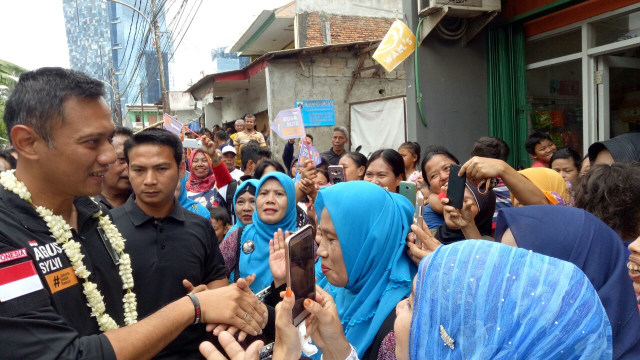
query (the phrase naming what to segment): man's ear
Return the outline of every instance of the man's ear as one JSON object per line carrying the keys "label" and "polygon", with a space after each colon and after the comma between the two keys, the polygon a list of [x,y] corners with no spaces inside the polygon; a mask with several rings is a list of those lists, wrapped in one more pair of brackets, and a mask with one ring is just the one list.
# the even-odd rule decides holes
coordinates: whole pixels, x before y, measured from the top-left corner
{"label": "man's ear", "polygon": [[225,234],[229,231],[232,226],[230,225],[232,224],[227,224],[224,229]]}
{"label": "man's ear", "polygon": [[10,131],[10,135],[13,146],[19,154],[19,158],[24,158],[28,160],[35,160],[39,159],[38,149],[46,145],[43,138],[39,135],[30,127],[23,125],[14,125]]}
{"label": "man's ear", "polygon": [[182,179],[184,177],[186,170],[186,162],[182,160],[179,166],[179,179]]}
{"label": "man's ear", "polygon": [[248,160],[247,162],[246,169],[249,170],[248,173],[251,174],[255,171],[255,167],[256,167],[254,162],[252,161],[254,160]]}

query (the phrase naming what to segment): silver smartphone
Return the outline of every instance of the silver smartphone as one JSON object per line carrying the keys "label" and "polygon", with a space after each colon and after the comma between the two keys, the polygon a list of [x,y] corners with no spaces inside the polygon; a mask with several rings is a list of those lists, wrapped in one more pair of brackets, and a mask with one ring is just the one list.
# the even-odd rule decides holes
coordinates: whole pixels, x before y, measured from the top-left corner
{"label": "silver smartphone", "polygon": [[[414,220],[414,224],[421,229],[424,221],[423,215],[424,207],[424,196],[421,191],[417,191],[416,196],[415,209]],[[416,235],[415,239],[416,245],[421,246],[421,241]]]}
{"label": "silver smartphone", "polygon": [[292,317],[294,326],[298,326],[309,314],[304,307],[304,301],[308,298],[315,301],[315,274],[314,269],[315,261],[314,234],[312,225],[306,225],[298,231],[286,238],[285,243],[286,268],[287,284],[295,294],[295,303],[292,312]]}
{"label": "silver smartphone", "polygon": [[201,149],[202,147],[202,141],[198,139],[184,139],[182,143],[184,148],[197,149]]}

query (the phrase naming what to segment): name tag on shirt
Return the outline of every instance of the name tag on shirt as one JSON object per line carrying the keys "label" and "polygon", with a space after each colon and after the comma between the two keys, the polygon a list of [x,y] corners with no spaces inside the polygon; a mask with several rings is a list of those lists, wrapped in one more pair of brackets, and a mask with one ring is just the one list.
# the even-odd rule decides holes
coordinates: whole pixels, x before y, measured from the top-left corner
{"label": "name tag on shirt", "polygon": [[32,260],[10,266],[0,269],[0,302],[4,302],[39,290],[44,289],[41,281],[37,274],[33,261]]}

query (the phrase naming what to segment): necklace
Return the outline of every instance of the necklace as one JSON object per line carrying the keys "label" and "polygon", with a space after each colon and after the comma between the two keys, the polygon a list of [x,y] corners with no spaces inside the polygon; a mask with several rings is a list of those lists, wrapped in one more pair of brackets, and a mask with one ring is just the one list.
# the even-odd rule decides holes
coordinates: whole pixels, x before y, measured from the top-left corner
{"label": "necklace", "polygon": [[[41,206],[35,206],[36,211],[45,222],[52,236],[63,249],[71,263],[76,275],[83,280],[83,291],[87,300],[87,304],[91,310],[91,316],[96,317],[100,330],[104,332],[117,329],[119,327],[112,317],[106,313],[106,309],[103,297],[98,289],[96,284],[89,280],[90,272],[83,263],[84,256],[81,250],[81,245],[73,239],[71,228],[61,216],[53,214],[51,210]],[[132,291],[134,284],[132,274],[131,261],[129,255],[124,252],[124,246],[125,240],[110,220],[100,211],[93,216],[99,220],[99,227],[103,230],[114,250],[120,255],[119,270],[123,285],[123,289],[127,291],[123,297],[125,324],[130,325],[137,322],[137,307],[136,294]],[[31,196],[26,186],[15,177],[15,170],[0,172],[0,184],[6,189],[14,193],[32,205]]]}

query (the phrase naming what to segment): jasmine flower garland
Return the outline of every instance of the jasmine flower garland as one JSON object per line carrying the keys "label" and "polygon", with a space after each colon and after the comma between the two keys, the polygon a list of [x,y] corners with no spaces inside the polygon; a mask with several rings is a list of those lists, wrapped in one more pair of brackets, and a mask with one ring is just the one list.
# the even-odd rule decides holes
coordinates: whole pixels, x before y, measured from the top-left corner
{"label": "jasmine flower garland", "polygon": [[[37,206],[36,211],[46,223],[57,244],[61,245],[71,263],[76,275],[83,280],[83,291],[87,300],[87,304],[91,310],[91,315],[96,317],[100,330],[104,332],[117,329],[118,325],[107,313],[103,297],[95,284],[88,279],[91,274],[82,261],[83,257],[80,244],[73,239],[71,228],[61,216],[55,215],[52,211],[41,206]],[[100,227],[104,231],[112,246],[120,256],[119,273],[126,293],[123,297],[125,324],[130,325],[137,322],[137,302],[133,288],[134,284],[132,274],[131,261],[129,255],[124,252],[124,247],[125,240],[107,216],[103,216],[100,211],[93,217],[98,217]],[[26,186],[15,177],[15,170],[0,172],[0,185],[12,192],[32,205],[31,196]]]}

